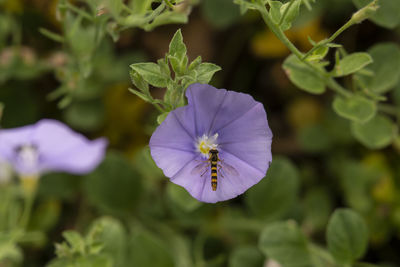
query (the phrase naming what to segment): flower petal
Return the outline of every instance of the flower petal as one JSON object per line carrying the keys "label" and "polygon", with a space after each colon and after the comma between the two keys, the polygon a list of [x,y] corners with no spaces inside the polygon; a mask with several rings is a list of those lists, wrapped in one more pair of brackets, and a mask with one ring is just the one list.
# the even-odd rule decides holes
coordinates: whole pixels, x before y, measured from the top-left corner
{"label": "flower petal", "polygon": [[233,198],[245,192],[250,187],[257,183],[265,176],[265,172],[262,172],[243,161],[228,153],[220,153],[224,156],[224,160],[231,165],[238,171],[238,175],[233,175],[228,173],[222,168],[218,174],[218,183],[217,190],[213,192],[211,185],[211,173],[209,169],[202,177],[199,173],[195,175],[191,173],[193,168],[199,163],[195,160],[191,160],[178,172],[171,179],[172,182],[184,187],[192,196],[202,202],[215,203]]}
{"label": "flower petal", "polygon": [[35,129],[35,125],[30,125],[11,129],[0,129],[0,156],[6,160],[10,162],[15,161],[17,155],[15,149],[21,145],[28,144],[31,137]]}
{"label": "flower petal", "polygon": [[224,89],[218,89],[206,84],[193,84],[188,87],[186,94],[190,106],[193,106],[195,115],[197,137],[205,134],[212,135],[218,132],[217,130],[227,124],[239,117],[258,103],[249,95],[226,90]]}
{"label": "flower petal", "polygon": [[219,132],[220,149],[229,153],[246,162],[262,172],[266,172],[268,168],[269,164],[272,160],[271,147],[272,137],[272,133],[268,125],[266,114],[262,105],[259,103],[234,121],[220,129]]}
{"label": "flower petal", "polygon": [[80,140],[79,144],[72,146],[66,150],[62,151],[56,151],[57,155],[53,157],[49,157],[46,153],[41,163],[42,170],[51,170],[64,171],[69,173],[80,174],[85,174],[90,172],[96,168],[101,162],[103,160],[108,142],[105,138],[100,138],[93,141],[87,140]]}

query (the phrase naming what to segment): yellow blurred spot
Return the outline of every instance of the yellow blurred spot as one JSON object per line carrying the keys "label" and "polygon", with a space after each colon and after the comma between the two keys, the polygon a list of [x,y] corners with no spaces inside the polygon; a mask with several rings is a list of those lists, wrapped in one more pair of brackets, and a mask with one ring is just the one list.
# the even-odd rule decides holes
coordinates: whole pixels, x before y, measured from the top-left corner
{"label": "yellow blurred spot", "polygon": [[23,2],[20,0],[6,0],[3,4],[4,8],[7,12],[12,13],[21,14],[23,11]]}
{"label": "yellow blurred spot", "polygon": [[31,196],[35,194],[37,189],[39,178],[38,176],[34,175],[32,176],[21,176],[20,178],[21,186],[23,191],[26,196]]}
{"label": "yellow blurred spot", "polygon": [[106,115],[104,134],[109,140],[111,146],[119,148],[127,153],[127,154],[132,155],[147,142],[146,126],[147,124],[149,114],[151,110],[151,106],[139,98],[128,91],[129,84],[117,84],[108,90],[105,97]]}
{"label": "yellow blurred spot", "polygon": [[[256,35],[253,39],[251,43],[251,47],[254,54],[260,57],[269,58],[280,58],[285,56],[289,54],[289,51],[283,43],[267,28],[264,31]],[[321,27],[320,19],[318,18],[307,23],[298,28],[294,27],[287,31],[285,33],[288,38],[299,46],[300,50],[307,51],[313,46],[309,43],[308,36],[310,36],[316,42],[328,37],[328,33]]]}
{"label": "yellow blurred spot", "polygon": [[296,99],[290,103],[286,112],[286,116],[290,124],[294,129],[299,130],[307,126],[312,125],[316,123],[321,120],[322,114],[322,108],[320,103],[311,97],[302,97]]}

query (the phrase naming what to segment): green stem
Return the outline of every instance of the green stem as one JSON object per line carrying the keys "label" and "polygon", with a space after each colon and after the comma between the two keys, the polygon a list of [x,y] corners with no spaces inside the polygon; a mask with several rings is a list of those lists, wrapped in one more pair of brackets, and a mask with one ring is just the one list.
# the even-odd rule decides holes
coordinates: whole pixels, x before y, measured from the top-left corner
{"label": "green stem", "polygon": [[[327,72],[320,68],[314,65],[307,61],[303,60],[304,55],[297,48],[287,37],[278,25],[274,23],[270,17],[268,12],[265,6],[259,3],[258,9],[262,16],[264,21],[270,29],[283,44],[294,54],[305,64],[321,75],[327,79],[327,84],[329,88],[342,95],[349,98],[352,94],[343,87],[332,78]],[[341,32],[339,29],[333,36],[334,38],[338,35],[345,29],[343,25]]]}
{"label": "green stem", "polygon": [[25,230],[26,230],[31,214],[35,197],[35,194],[28,194],[30,195],[26,195],[24,201],[24,207],[23,212],[21,217],[20,226]]}
{"label": "green stem", "polygon": [[304,55],[301,59],[303,61],[307,59],[314,51],[325,45],[334,41],[340,34],[351,26],[355,24],[354,23],[352,19],[351,19],[339,29],[330,37],[329,38],[322,41],[315,46]]}

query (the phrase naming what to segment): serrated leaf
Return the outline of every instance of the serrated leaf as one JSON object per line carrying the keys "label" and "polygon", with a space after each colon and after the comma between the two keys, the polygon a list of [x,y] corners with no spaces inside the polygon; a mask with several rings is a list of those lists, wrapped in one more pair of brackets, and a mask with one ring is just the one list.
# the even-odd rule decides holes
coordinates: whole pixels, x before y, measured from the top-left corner
{"label": "serrated leaf", "polygon": [[259,248],[266,256],[275,260],[286,267],[295,267],[312,266],[312,262],[306,238],[296,223],[292,221],[287,222],[281,222],[268,225],[262,232],[259,241]]}
{"label": "serrated leaf", "polygon": [[209,83],[213,76],[215,72],[216,72],[222,69],[218,66],[214,64],[210,63],[201,63],[195,70],[197,74],[197,76],[196,78],[197,82],[206,84]]}
{"label": "serrated leaf", "polygon": [[349,119],[353,121],[362,123],[366,122],[375,116],[377,108],[375,102],[372,101],[366,98],[361,96],[356,95],[351,97],[345,98],[338,96],[334,98],[333,104],[333,108],[337,114],[345,118]]}
{"label": "serrated leaf", "polygon": [[372,56],[373,62],[368,68],[375,73],[372,77],[357,75],[358,80],[359,79],[362,86],[375,93],[384,93],[395,87],[399,79],[400,75],[400,48],[398,44],[394,43],[381,43],[374,46],[367,51]]}
{"label": "serrated leaf", "polygon": [[336,65],[334,71],[334,75],[337,77],[345,76],[356,72],[360,70],[373,62],[372,58],[368,53],[364,53],[360,52],[358,53],[354,53],[346,56],[339,61],[339,64]]}
{"label": "serrated leaf", "polygon": [[156,87],[160,87],[163,88],[167,86],[167,81],[168,77],[164,76],[161,71],[160,66],[154,63],[137,63],[130,65],[131,69],[136,72],[148,83]]}
{"label": "serrated leaf", "polygon": [[302,62],[294,55],[290,55],[284,62],[283,67],[290,80],[298,87],[303,90],[313,94],[321,94],[325,92],[326,88],[325,79],[319,75],[316,71]]}
{"label": "serrated leaf", "polygon": [[359,123],[353,122],[351,126],[352,132],[355,138],[368,148],[373,149],[378,149],[383,148],[387,146],[392,142],[396,132],[397,128],[390,119],[382,115],[376,115],[375,117],[365,123]]}
{"label": "serrated leaf", "polygon": [[368,231],[366,223],[362,217],[350,209],[338,209],[333,214],[328,224],[327,231],[327,237],[328,249],[338,262],[345,264],[350,264],[363,256],[366,250],[368,242]]}

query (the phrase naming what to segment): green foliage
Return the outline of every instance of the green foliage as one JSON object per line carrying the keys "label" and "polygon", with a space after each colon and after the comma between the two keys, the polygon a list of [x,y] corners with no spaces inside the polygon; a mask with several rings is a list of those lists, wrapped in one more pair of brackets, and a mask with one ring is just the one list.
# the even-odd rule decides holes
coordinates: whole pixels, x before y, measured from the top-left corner
{"label": "green foliage", "polygon": [[283,67],[290,80],[297,86],[301,89],[307,92],[314,94],[320,94],[324,93],[326,89],[326,85],[325,78],[320,75],[311,67],[300,60],[294,55],[290,55],[284,62]]}
{"label": "green foliage", "polygon": [[289,210],[296,201],[299,187],[299,181],[298,172],[296,168],[288,159],[277,157],[273,159],[273,160],[266,176],[263,180],[246,192],[246,203],[250,210],[257,216],[269,221],[279,219],[286,215]]}
{"label": "green foliage", "polygon": [[397,132],[397,128],[390,119],[382,115],[376,115],[375,117],[365,123],[361,123],[353,122],[351,126],[352,132],[356,139],[360,141],[362,144],[371,149],[379,149],[387,146],[392,143],[394,137]]}
{"label": "green foliage", "polygon": [[365,221],[355,212],[349,209],[338,209],[333,214],[329,222],[327,230],[327,241],[329,250],[338,262],[346,264],[351,264],[356,260],[363,256],[366,250],[368,241],[368,230]]}
{"label": "green foliage", "polygon": [[[372,16],[371,20],[375,23],[383,27],[391,29],[395,28],[396,26],[400,24],[400,0],[379,0],[378,4],[379,8],[376,13]],[[371,2],[371,0],[353,0],[353,2],[357,8],[361,8]]]}
{"label": "green foliage", "polygon": [[349,98],[345,98],[338,96],[334,98],[333,104],[333,108],[337,114],[343,117],[359,123],[364,123],[368,121],[374,117],[376,113],[377,109],[376,104],[372,101],[362,96],[355,95]]}
{"label": "green foliage", "polygon": [[133,211],[141,195],[142,189],[140,177],[136,170],[132,166],[128,161],[119,154],[111,152],[106,157],[102,164],[93,172],[85,177],[84,186],[85,193],[92,204],[106,213],[117,215],[126,215]]}
{"label": "green foliage", "polygon": [[70,230],[62,233],[66,241],[56,244],[56,253],[58,258],[49,263],[47,266],[52,267],[71,267],[75,266],[100,267],[110,267],[114,265],[111,258],[101,252],[104,246],[100,238],[103,231],[105,231],[104,225],[100,223],[94,223],[91,227],[87,235],[83,237],[78,232]]}
{"label": "green foliage", "polygon": [[296,223],[292,221],[281,222],[266,226],[262,232],[259,241],[259,249],[268,257],[274,259],[280,263],[285,267],[289,267],[312,266],[312,258],[311,260],[309,245],[305,236]]}
{"label": "green foliage", "polygon": [[[137,63],[130,65],[131,70],[130,74],[132,82],[138,90],[130,89],[130,91],[144,100],[152,104],[162,113],[157,120],[159,124],[165,119],[168,113],[178,107],[185,105],[185,99],[184,94],[186,89],[190,84],[197,83],[209,83],[214,73],[220,70],[220,67],[211,63],[202,63],[201,57],[198,57],[189,64],[188,58],[186,54],[187,50],[183,40],[182,32],[178,30],[173,37],[169,46],[169,50],[164,59],[160,59],[155,63]],[[149,85],[166,89],[164,100],[154,99],[149,90]],[[174,75],[171,74],[171,68],[174,73]]]}
{"label": "green foliage", "polygon": [[373,57],[373,63],[368,67],[374,74],[370,76],[360,75],[357,76],[359,80],[363,87],[375,93],[381,94],[386,92],[392,89],[397,83],[399,79],[400,75],[400,48],[398,44],[392,43],[383,43],[372,46],[367,52]]}
{"label": "green foliage", "polygon": [[202,205],[202,203],[193,198],[185,189],[180,186],[176,185],[172,183],[169,183],[167,187],[167,191],[168,195],[175,204],[184,210],[188,212],[192,211],[196,209]]}
{"label": "green foliage", "polygon": [[339,61],[339,62],[335,67],[335,68],[334,72],[336,77],[346,76],[350,74],[352,74],[360,70],[366,66],[372,63],[373,61],[371,57],[368,53],[363,53],[359,52],[361,53],[354,53],[346,56]]}
{"label": "green foliage", "polygon": [[244,266],[253,267],[262,267],[263,265],[264,257],[260,251],[257,247],[247,246],[243,246],[245,247],[239,247],[234,250],[230,256],[229,261],[229,267],[240,267]]}
{"label": "green foliage", "polygon": [[214,26],[218,28],[225,28],[231,25],[237,21],[240,17],[240,12],[239,7],[232,2],[232,0],[204,0],[201,6],[204,17]]}

